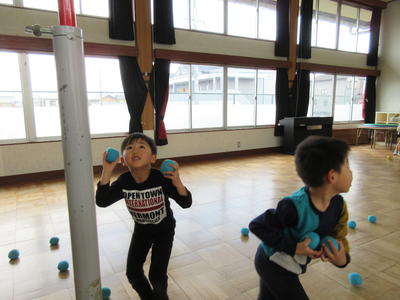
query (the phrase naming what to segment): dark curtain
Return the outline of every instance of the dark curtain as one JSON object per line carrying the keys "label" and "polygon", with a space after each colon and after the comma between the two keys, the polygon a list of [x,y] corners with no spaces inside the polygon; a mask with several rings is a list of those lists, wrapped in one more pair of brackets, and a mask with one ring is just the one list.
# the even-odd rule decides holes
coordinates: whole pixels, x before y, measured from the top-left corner
{"label": "dark curtain", "polygon": [[289,92],[288,79],[288,69],[278,68],[276,72],[276,88],[275,92],[276,108],[275,131],[274,132],[275,136],[283,136],[283,126],[278,125],[279,121],[285,117],[292,117],[292,110],[289,99],[289,95],[288,90]]}
{"label": "dark curtain", "polygon": [[371,25],[370,24],[371,31],[370,36],[369,51],[367,57],[367,65],[370,66],[377,66],[378,62],[378,53],[379,35],[381,19],[381,9],[379,8],[374,8],[372,12]]}
{"label": "dark curtain", "polygon": [[366,83],[365,91],[365,95],[362,108],[362,115],[364,119],[365,123],[374,123],[375,121],[376,99],[376,77],[374,76],[367,76]]}
{"label": "dark curtain", "polygon": [[153,25],[154,41],[155,43],[168,44],[176,44],[175,38],[175,34],[173,20],[173,0],[153,0],[154,12],[154,27]]}
{"label": "dark curtain", "polygon": [[119,61],[122,83],[130,117],[129,129],[129,133],[138,132],[143,132],[141,121],[142,114],[146,100],[148,90],[142,75],[142,73],[138,64],[136,57],[132,57],[120,56]]}
{"label": "dark curtain", "polygon": [[289,0],[277,0],[277,4],[276,9],[277,15],[276,26],[277,24],[276,31],[275,54],[275,56],[288,57],[289,53]]}
{"label": "dark curtain", "polygon": [[301,58],[311,58],[311,44],[312,26],[313,4],[313,0],[302,0],[300,13],[301,17],[300,30],[299,40],[298,57]]}
{"label": "dark curtain", "polygon": [[294,116],[299,117],[307,116],[309,102],[310,80],[310,70],[298,70],[296,76],[295,81],[293,85],[295,93],[295,97],[293,103],[295,103]]}
{"label": "dark curtain", "polygon": [[167,135],[165,126],[164,122],[164,118],[166,111],[168,101],[169,93],[169,73],[170,61],[162,59],[155,59],[154,64],[153,70],[150,82],[150,88],[152,96],[154,108],[155,108],[155,140],[157,145],[164,145],[168,144]]}
{"label": "dark curtain", "polygon": [[109,38],[113,39],[126,40],[134,40],[134,26],[133,19],[132,0],[109,0],[109,11],[110,15],[109,20]]}

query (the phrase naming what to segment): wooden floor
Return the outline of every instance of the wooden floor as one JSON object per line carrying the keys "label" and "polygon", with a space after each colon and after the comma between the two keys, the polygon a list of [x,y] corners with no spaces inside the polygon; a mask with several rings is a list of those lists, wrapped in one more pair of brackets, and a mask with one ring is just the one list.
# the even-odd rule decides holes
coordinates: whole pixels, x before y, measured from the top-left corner
{"label": "wooden floor", "polygon": [[[253,259],[259,240],[252,234],[246,240],[240,236],[240,227],[246,227],[251,219],[276,204],[279,199],[300,187],[301,183],[294,171],[293,156],[280,154],[270,154],[231,159],[200,162],[182,165],[181,172],[183,180],[193,193],[193,206],[186,211],[173,204],[177,225],[173,252],[169,268],[169,294],[171,300],[190,299],[256,299],[258,291],[258,278],[253,265]],[[351,217],[359,226],[349,234],[352,262],[346,269],[340,269],[319,261],[312,264],[301,278],[310,299],[400,299],[400,157],[395,157],[392,161],[385,157],[391,153],[381,145],[377,145],[376,150],[365,145],[352,148],[350,159],[354,179],[351,191],[345,195]],[[53,180],[39,183],[26,183],[0,187],[0,299],[55,299],[59,300],[74,299],[73,280],[73,266],[68,275],[60,276],[56,267],[58,261],[65,259],[72,262],[64,181]],[[108,208],[97,208],[97,215],[102,284],[112,289],[112,299],[138,299],[125,277],[125,264],[133,223],[122,201]],[[348,272],[359,272],[364,278],[364,284],[358,288],[350,286],[347,281]],[[18,248],[22,254],[19,261],[13,265],[7,258],[8,250]],[[48,241],[52,235],[60,236],[60,247],[55,250],[50,249]],[[367,221],[367,215],[377,215],[377,224],[372,224]]]}

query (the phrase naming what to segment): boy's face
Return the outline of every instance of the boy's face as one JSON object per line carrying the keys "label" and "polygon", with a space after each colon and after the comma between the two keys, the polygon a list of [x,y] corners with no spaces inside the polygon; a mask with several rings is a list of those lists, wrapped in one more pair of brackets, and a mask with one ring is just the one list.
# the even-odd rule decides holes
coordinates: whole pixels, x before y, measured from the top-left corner
{"label": "boy's face", "polygon": [[138,139],[131,142],[133,143],[128,144],[125,148],[122,154],[122,162],[129,168],[135,169],[148,168],[156,161],[156,155],[152,154],[151,149],[147,142],[141,139]]}
{"label": "boy's face", "polygon": [[353,179],[352,172],[349,165],[348,159],[346,158],[344,163],[341,167],[340,172],[336,172],[336,177],[334,182],[333,183],[335,188],[336,188],[338,193],[348,192],[350,188]]}

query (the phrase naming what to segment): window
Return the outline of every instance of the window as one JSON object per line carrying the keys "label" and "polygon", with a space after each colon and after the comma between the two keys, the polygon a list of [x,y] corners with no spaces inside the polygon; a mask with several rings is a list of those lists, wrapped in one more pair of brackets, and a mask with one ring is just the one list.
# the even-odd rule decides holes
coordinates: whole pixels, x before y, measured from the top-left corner
{"label": "window", "polygon": [[[275,40],[276,30],[276,0],[173,0],[174,18],[174,27],[179,28],[219,33],[252,38],[257,38],[271,40]],[[227,16],[223,11],[226,4]],[[227,24],[224,23],[227,18]]]}
{"label": "window", "polygon": [[337,11],[337,2],[329,0],[319,0],[318,12],[316,15],[317,18],[315,23],[317,28],[316,29],[316,46],[326,48],[336,49],[336,29],[337,23],[336,19]]}
{"label": "window", "polygon": [[[53,54],[20,54],[9,52],[0,52],[0,65],[4,67],[0,69],[0,140],[4,141],[21,139],[34,140],[61,136],[60,116],[55,62]],[[86,68],[86,80],[87,84],[90,128],[92,134],[104,134],[122,132],[127,132],[130,117],[127,108],[120,76],[118,60],[105,58],[85,58]]]}
{"label": "window", "polygon": [[312,38],[311,43],[312,46],[334,49],[345,51],[364,53],[368,53],[370,34],[370,23],[372,15],[372,11],[370,10],[340,3],[334,0],[314,0],[313,5]]}
{"label": "window", "polygon": [[45,54],[29,54],[28,58],[30,69],[30,74],[34,111],[34,115],[36,130],[36,137],[48,137],[61,136],[60,117],[58,102],[57,83],[57,77],[54,56]]}
{"label": "window", "polygon": [[357,48],[357,52],[364,53],[368,53],[369,49],[370,31],[370,24],[372,16],[372,11],[364,9],[360,9],[360,14],[358,32]]}
{"label": "window", "polygon": [[[364,98],[366,77],[335,75],[317,73],[310,73],[310,100],[308,116],[333,116],[335,122],[340,121],[347,121],[362,120],[362,103]],[[332,112],[332,104],[334,104],[334,111]],[[333,86],[335,86],[335,90],[333,94]]]}
{"label": "window", "polygon": [[13,4],[13,0],[1,0],[0,3],[1,4]]}
{"label": "window", "polygon": [[191,15],[190,22],[190,28],[196,30],[213,32],[220,33],[224,33],[223,4],[223,0],[190,0],[190,11]]}
{"label": "window", "polygon": [[126,132],[130,117],[127,107],[123,90],[119,67],[119,62],[115,59],[99,58],[85,57],[87,90],[88,94],[90,134],[102,134],[120,132]]}
{"label": "window", "polygon": [[18,139],[25,138],[26,134],[25,132],[24,117],[22,94],[19,66],[18,56],[16,53],[4,52],[0,52],[0,66],[1,64],[0,73],[0,139],[3,140]]}
{"label": "window", "polygon": [[228,30],[227,34],[251,38],[257,38],[257,0],[249,0],[245,1],[237,0],[228,0]]}
{"label": "window", "polygon": [[319,73],[310,73],[310,100],[308,116],[327,117],[332,116],[333,92],[334,75]]}
{"label": "window", "polygon": [[251,126],[255,124],[255,105],[256,101],[255,97],[256,85],[256,69],[228,68],[228,110],[227,125],[228,127],[245,126]]}
{"label": "window", "polygon": [[189,120],[190,112],[190,65],[186,64],[175,64],[171,63],[170,66],[169,91],[169,95],[168,104],[165,116],[165,125],[168,130],[181,129],[190,129],[190,118]]}
{"label": "window", "polygon": [[339,45],[338,49],[341,50],[355,52],[357,45],[357,19],[358,9],[354,7],[346,5],[342,5],[341,8],[340,24],[339,39]]}
{"label": "window", "polygon": [[[255,126],[274,124],[275,120],[275,83],[276,71],[239,68],[229,68],[217,66],[205,65],[170,64],[169,99],[165,118],[166,130],[189,130],[194,129]],[[224,89],[225,71],[227,75],[227,87]]]}
{"label": "window", "polygon": [[[94,1],[90,0],[74,0],[74,4],[75,14],[95,15],[93,16],[109,17],[109,13],[108,0],[98,0]],[[58,11],[58,0],[23,0],[23,6],[26,7],[34,8],[53,11]]]}

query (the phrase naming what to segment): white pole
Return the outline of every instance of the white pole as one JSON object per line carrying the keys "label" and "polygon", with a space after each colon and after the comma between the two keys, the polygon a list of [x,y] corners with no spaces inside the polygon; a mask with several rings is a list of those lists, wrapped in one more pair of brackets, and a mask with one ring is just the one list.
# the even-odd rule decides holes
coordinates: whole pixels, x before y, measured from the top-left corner
{"label": "white pole", "polygon": [[80,28],[69,26],[53,26],[53,47],[55,55],[57,74],[60,116],[62,132],[65,176],[66,180],[72,249],[76,300],[102,299],[101,289],[99,259],[93,184],[93,173],[88,116],[88,106],[85,75],[82,32]]}

